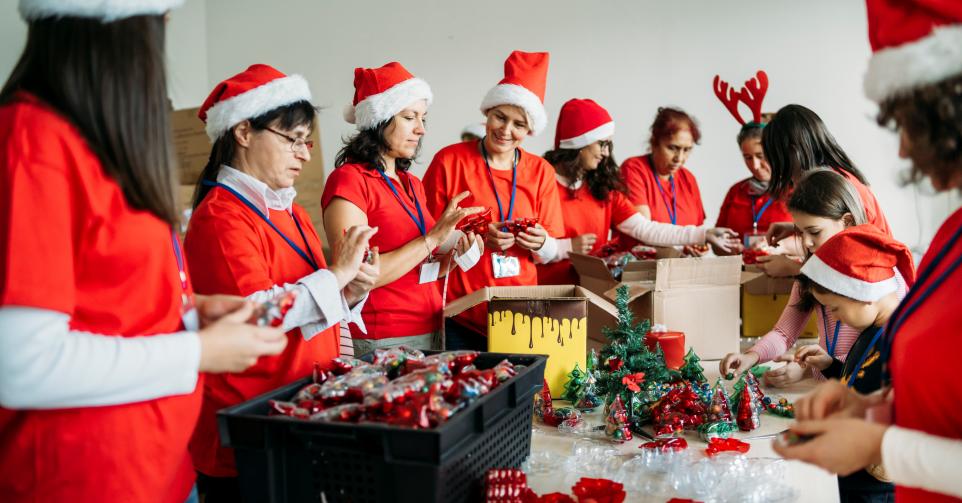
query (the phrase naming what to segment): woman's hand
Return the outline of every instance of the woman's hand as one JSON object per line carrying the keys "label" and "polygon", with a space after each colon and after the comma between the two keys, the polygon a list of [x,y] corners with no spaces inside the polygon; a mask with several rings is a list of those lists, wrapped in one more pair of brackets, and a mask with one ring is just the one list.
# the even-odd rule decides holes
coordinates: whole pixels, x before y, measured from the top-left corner
{"label": "woman's hand", "polygon": [[597,241],[597,236],[592,233],[588,233],[571,238],[571,251],[575,253],[586,254],[590,253]]}
{"label": "woman's hand", "polygon": [[818,385],[812,392],[794,402],[796,417],[799,421],[814,420],[820,420],[830,418],[864,418],[867,410],[873,406],[881,403],[886,399],[882,393],[877,393],[870,395],[861,395],[838,380],[833,379]]}
{"label": "woman's hand", "polygon": [[[806,370],[801,365],[794,361],[792,361],[781,367],[767,371],[763,374],[763,378],[766,384],[775,387],[784,387],[802,380],[806,377]],[[787,357],[793,360],[790,355]]]}
{"label": "woman's hand", "polygon": [[807,345],[798,349],[792,358],[796,362],[804,366],[821,370],[827,369],[833,363],[833,358],[829,355],[825,349],[818,345]]}
{"label": "woman's hand", "polygon": [[253,315],[254,305],[247,301],[240,308],[222,316],[198,333],[201,345],[201,353],[199,371],[212,373],[241,372],[254,365],[260,356],[280,354],[287,345],[287,335],[279,328],[261,327],[245,323]]}
{"label": "woman's hand", "polygon": [[196,308],[200,324],[200,328],[204,328],[215,322],[224,316],[244,307],[247,302],[245,298],[240,296],[219,294],[213,295],[206,295],[194,294],[194,307]]}
{"label": "woman's hand", "polygon": [[480,253],[484,253],[484,240],[482,236],[474,233],[475,232],[468,232],[460,237],[455,248],[457,255],[463,255],[469,251],[473,246],[477,245],[480,249]]}
{"label": "woman's hand", "polygon": [[802,263],[785,255],[769,255],[767,256],[757,256],[757,266],[767,275],[771,277],[791,277],[800,274]]}
{"label": "woman's hand", "polygon": [[517,235],[516,242],[519,246],[532,251],[538,251],[544,244],[548,237],[547,231],[539,224],[535,224],[535,226],[526,228],[525,230]]}
{"label": "woman's hand", "polygon": [[329,269],[335,276],[340,291],[357,276],[361,263],[368,248],[370,238],[378,231],[378,227],[372,228],[366,225],[356,225],[347,229],[342,237],[335,242],[332,248],[333,259]]}
{"label": "woman's hand", "polygon": [[770,224],[770,225],[766,233],[766,239],[770,246],[776,246],[778,242],[788,237],[795,235],[796,231],[794,223],[788,222],[778,222]]}
{"label": "woman's hand", "polygon": [[740,253],[744,247],[738,238],[738,234],[732,230],[727,228],[711,228],[706,230],[706,241],[712,248],[716,255],[732,255]]}
{"label": "woman's hand", "polygon": [[749,369],[759,361],[759,355],[752,351],[745,353],[731,353],[725,356],[719,363],[719,369],[721,376],[727,378],[728,374],[739,374]]}
{"label": "woman's hand", "polygon": [[860,419],[839,418],[815,421],[802,421],[792,426],[789,430],[800,435],[815,435],[813,439],[791,446],[777,440],[772,444],[775,452],[787,459],[795,459],[817,465],[833,473],[844,476],[855,472],[872,464],[881,464],[881,444],[888,425],[868,422]]}
{"label": "woman's hand", "polygon": [[358,272],[354,279],[347,284],[343,291],[344,296],[349,306],[353,307],[369,292],[375,288],[380,272],[380,258],[377,246],[370,249],[371,263],[362,262],[359,267]]}
{"label": "woman's hand", "polygon": [[486,240],[487,246],[494,250],[503,251],[512,247],[515,243],[515,236],[511,233],[500,230],[504,227],[504,222],[496,222],[488,225],[488,231],[486,235]]}
{"label": "woman's hand", "polygon": [[464,217],[479,213],[485,208],[481,207],[469,207],[463,208],[459,207],[459,203],[470,196],[470,192],[465,191],[453,197],[448,203],[443,212],[427,235],[429,243],[434,243],[432,249],[442,243],[446,242],[451,234],[455,229],[457,225]]}

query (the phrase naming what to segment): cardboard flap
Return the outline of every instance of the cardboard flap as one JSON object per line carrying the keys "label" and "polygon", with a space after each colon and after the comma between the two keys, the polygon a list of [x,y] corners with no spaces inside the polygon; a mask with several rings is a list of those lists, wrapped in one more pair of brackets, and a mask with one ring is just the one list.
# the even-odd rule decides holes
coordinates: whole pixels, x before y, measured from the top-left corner
{"label": "cardboard flap", "polygon": [[573,252],[569,254],[569,259],[579,276],[588,276],[611,279],[611,273],[603,259],[593,256]]}
{"label": "cardboard flap", "polygon": [[654,283],[650,282],[624,282],[619,285],[605,292],[605,297],[609,298],[613,302],[617,300],[617,291],[623,284],[629,287],[629,302],[633,301],[638,298],[654,290]]}
{"label": "cardboard flap", "polygon": [[655,282],[655,290],[662,291],[681,287],[739,285],[741,280],[742,260],[741,256],[727,256],[725,257],[704,257],[658,260]]}
{"label": "cardboard flap", "polygon": [[610,301],[586,289],[579,286],[574,288],[578,296],[584,296],[590,304],[617,318],[618,314],[617,309]]}
{"label": "cardboard flap", "polygon": [[758,278],[765,276],[764,272],[754,272],[746,270],[741,272],[741,277],[740,284],[745,284]]}
{"label": "cardboard flap", "polygon": [[492,288],[485,287],[465,296],[450,302],[444,308],[444,317],[453,317],[477,305],[490,300],[491,296],[488,291]]}
{"label": "cardboard flap", "polygon": [[450,302],[444,309],[445,318],[455,316],[482,303],[496,298],[517,299],[550,299],[583,298],[594,304],[602,307],[606,304],[615,312],[614,307],[604,299],[581,287],[573,285],[541,285],[539,286],[514,286],[484,287],[468,295]]}

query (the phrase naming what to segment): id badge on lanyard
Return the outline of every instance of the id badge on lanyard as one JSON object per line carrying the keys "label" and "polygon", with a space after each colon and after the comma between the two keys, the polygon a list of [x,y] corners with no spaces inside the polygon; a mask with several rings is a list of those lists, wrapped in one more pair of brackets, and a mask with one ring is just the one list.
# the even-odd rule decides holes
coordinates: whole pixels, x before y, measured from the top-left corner
{"label": "id badge on lanyard", "polygon": [[759,233],[756,228],[751,232],[744,235],[743,239],[743,243],[746,249],[753,249],[761,247],[766,241],[766,237],[765,233]]}
{"label": "id badge on lanyard", "polygon": [[492,253],[492,268],[495,279],[514,277],[519,276],[521,271],[520,261],[518,257],[514,256],[497,253]]}
{"label": "id badge on lanyard", "polygon": [[441,261],[436,260],[432,254],[419,266],[419,284],[433,283],[439,279]]}

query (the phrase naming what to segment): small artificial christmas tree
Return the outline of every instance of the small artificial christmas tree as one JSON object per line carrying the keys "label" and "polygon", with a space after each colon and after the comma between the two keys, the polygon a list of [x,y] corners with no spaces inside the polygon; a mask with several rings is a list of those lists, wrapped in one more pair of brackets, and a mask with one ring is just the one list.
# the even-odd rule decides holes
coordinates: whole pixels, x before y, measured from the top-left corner
{"label": "small artificial christmas tree", "polygon": [[745,431],[752,431],[760,426],[759,410],[760,406],[756,397],[752,392],[749,386],[744,386],[741,391],[737,412],[737,417],[736,422],[740,430]]}
{"label": "small artificial christmas tree", "polygon": [[605,433],[608,438],[615,442],[621,443],[632,439],[632,434],[629,428],[629,421],[627,412],[620,396],[616,395],[610,406],[610,409],[605,420]]}
{"label": "small artificial christmas tree", "polygon": [[580,366],[576,363],[575,367],[568,375],[568,380],[564,385],[564,390],[560,397],[564,400],[567,400],[573,404],[578,402],[584,391],[587,380],[587,374],[580,369]]}
{"label": "small artificial christmas tree", "polygon": [[708,409],[706,418],[707,422],[732,421],[731,402],[729,396],[719,377],[712,391],[712,397]]}
{"label": "small artificial christmas tree", "polygon": [[684,365],[680,368],[680,372],[683,379],[692,382],[704,382],[707,380],[704,375],[704,369],[700,364],[700,359],[697,354],[694,353],[693,349],[689,349],[684,359]]}
{"label": "small artificial christmas tree", "polygon": [[582,411],[592,411],[603,403],[602,399],[598,394],[595,374],[589,372],[586,377],[586,381],[583,392],[575,404],[575,408]]}

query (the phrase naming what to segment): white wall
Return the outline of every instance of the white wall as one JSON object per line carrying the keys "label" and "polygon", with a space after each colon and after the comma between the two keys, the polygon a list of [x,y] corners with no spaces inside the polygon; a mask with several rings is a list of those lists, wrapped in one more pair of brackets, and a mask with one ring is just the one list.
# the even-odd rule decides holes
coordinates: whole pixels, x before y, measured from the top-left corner
{"label": "white wall", "polygon": [[[501,78],[503,60],[512,49],[549,51],[552,55],[546,101],[550,130],[525,142],[524,148],[540,154],[551,145],[557,112],[564,101],[573,97],[592,97],[608,108],[617,122],[616,155],[619,159],[642,153],[651,119],[659,105],[681,105],[700,121],[704,137],[687,164],[699,179],[709,220],[713,222],[725,192],[733,182],[748,175],[733,139],[739,127],[714,97],[710,82],[715,73],[738,85],[759,69],[766,69],[772,81],[765,108],[771,112],[788,103],[802,103],[818,112],[850,155],[866,173],[899,239],[923,250],[938,224],[960,203],[956,195],[915,196],[916,189],[899,187],[896,177],[907,164],[897,159],[896,138],[873,123],[875,108],[861,93],[861,78],[870,55],[863,2],[828,0],[793,1],[611,0],[604,2],[553,0],[466,2],[431,0],[403,3],[384,0],[322,1],[190,0],[171,16],[168,40],[172,100],[177,107],[199,106],[213,84],[257,62],[269,63],[288,73],[301,73],[310,81],[316,104],[325,107],[320,120],[324,161],[329,171],[342,138],[354,130],[340,118],[342,107],[352,99],[354,66],[377,66],[395,59],[431,84],[436,95],[420,165],[415,171],[420,174],[438,149],[457,140],[460,129],[469,122],[482,119],[477,107],[485,92]],[[0,74],[5,76],[22,47],[23,23],[0,15]],[[15,11],[15,0],[1,0],[5,13]]]}

